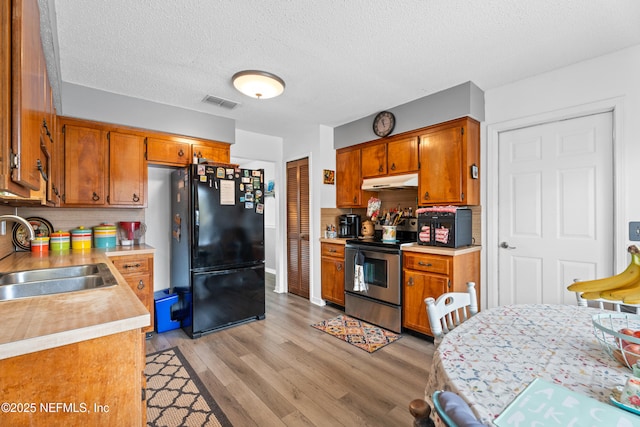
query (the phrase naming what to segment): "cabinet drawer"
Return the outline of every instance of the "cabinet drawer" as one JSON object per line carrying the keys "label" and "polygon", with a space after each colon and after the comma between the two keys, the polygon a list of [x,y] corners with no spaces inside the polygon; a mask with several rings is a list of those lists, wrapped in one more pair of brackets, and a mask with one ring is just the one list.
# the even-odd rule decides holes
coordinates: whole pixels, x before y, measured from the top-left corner
{"label": "cabinet drawer", "polygon": [[322,243],[321,246],[321,256],[327,256],[331,257],[344,258],[345,246],[340,244]]}
{"label": "cabinet drawer", "polygon": [[121,257],[112,257],[111,259],[114,264],[120,273],[125,277],[131,274],[135,274],[146,273],[150,272],[152,267],[152,257],[134,256],[123,256]]}
{"label": "cabinet drawer", "polygon": [[405,253],[404,256],[404,267],[409,269],[434,273],[449,275],[450,271],[450,264],[451,260],[450,257],[437,255]]}

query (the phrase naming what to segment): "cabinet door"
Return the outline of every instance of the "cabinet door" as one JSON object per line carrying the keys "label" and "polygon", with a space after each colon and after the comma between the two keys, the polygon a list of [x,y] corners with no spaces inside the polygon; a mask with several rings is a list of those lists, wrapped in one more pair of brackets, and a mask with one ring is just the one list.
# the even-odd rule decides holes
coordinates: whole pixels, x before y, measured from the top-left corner
{"label": "cabinet door", "polygon": [[230,149],[229,144],[221,143],[212,143],[210,144],[196,144],[192,145],[192,157],[203,158],[216,162],[228,163],[230,160]]}
{"label": "cabinet door", "polygon": [[185,142],[180,142],[148,137],[146,140],[147,160],[148,164],[156,164],[170,166],[176,166],[180,167],[188,165],[192,161],[191,152],[191,145]]}
{"label": "cabinet door", "polygon": [[155,329],[153,292],[154,288],[153,279],[153,255],[130,255],[128,256],[116,256],[111,258],[112,262],[125,279],[131,288],[150,313],[150,325],[142,330],[145,332],[149,332]]}
{"label": "cabinet door", "polygon": [[14,2],[13,8],[12,33],[12,83],[11,88],[13,108],[11,145],[13,153],[17,155],[17,167],[12,170],[12,180],[20,185],[33,190],[39,190],[41,185],[38,161],[41,157],[40,151],[42,124],[45,117],[45,100],[44,57],[40,35],[40,20],[38,4],[36,0],[22,0]]}
{"label": "cabinet door", "polygon": [[403,304],[403,326],[410,329],[432,336],[424,299],[428,297],[436,298],[445,292],[447,292],[449,281],[447,276],[428,274],[418,272],[411,270],[404,269],[403,272],[404,299]]}
{"label": "cabinet door", "polygon": [[361,149],[362,163],[362,178],[382,176],[388,174],[387,165],[387,145],[383,143],[379,143],[377,144],[368,145]]}
{"label": "cabinet door", "polygon": [[421,137],[420,144],[420,164],[425,166],[421,168],[419,179],[419,205],[427,205],[449,203],[462,203],[464,199],[462,188],[462,127],[454,126],[427,134]]}
{"label": "cabinet door", "polygon": [[399,174],[418,171],[419,167],[418,148],[418,138],[416,137],[394,141],[389,141],[387,145],[387,168],[388,174]]}
{"label": "cabinet door", "polygon": [[113,131],[108,133],[109,147],[109,195],[108,201],[109,205],[136,207],[146,207],[146,194],[147,167],[144,155],[144,137],[122,133]]}
{"label": "cabinet door", "polygon": [[64,206],[84,205],[97,206],[102,206],[106,205],[107,156],[108,152],[106,138],[102,130],[72,125],[64,125],[63,129],[64,139],[64,189],[62,198]]}
{"label": "cabinet door", "polygon": [[326,300],[342,306],[345,304],[344,293],[344,260],[342,259],[331,257],[321,257],[321,297]]}
{"label": "cabinet door", "polygon": [[338,150],[336,154],[336,204],[338,208],[365,207],[368,199],[377,193],[362,191],[361,188],[362,183],[361,170],[361,149],[350,150]]}

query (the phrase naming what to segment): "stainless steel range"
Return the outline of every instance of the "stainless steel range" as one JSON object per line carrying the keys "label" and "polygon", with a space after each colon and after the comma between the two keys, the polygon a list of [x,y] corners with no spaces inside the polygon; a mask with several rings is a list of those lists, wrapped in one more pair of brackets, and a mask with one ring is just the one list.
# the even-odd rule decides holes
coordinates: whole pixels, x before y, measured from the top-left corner
{"label": "stainless steel range", "polygon": [[[373,238],[367,239],[362,238],[347,240],[345,250],[345,313],[349,315],[377,325],[389,330],[400,333],[402,324],[402,267],[401,246],[417,241],[417,218],[404,218],[397,227],[396,241],[392,242],[382,241],[382,225],[376,224]],[[357,274],[362,274],[364,280],[357,281]]]}

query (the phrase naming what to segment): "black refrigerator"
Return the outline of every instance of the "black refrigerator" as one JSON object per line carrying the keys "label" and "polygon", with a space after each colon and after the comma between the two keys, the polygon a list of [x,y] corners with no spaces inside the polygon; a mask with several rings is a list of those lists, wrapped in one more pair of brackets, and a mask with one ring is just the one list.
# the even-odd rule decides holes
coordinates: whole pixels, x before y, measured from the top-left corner
{"label": "black refrigerator", "polygon": [[265,319],[264,242],[264,174],[262,169],[256,170],[235,168],[228,165],[196,164],[172,172],[171,193],[171,290],[179,295],[179,303],[172,315],[172,320],[180,320],[183,330],[193,339],[204,334],[249,321]]}

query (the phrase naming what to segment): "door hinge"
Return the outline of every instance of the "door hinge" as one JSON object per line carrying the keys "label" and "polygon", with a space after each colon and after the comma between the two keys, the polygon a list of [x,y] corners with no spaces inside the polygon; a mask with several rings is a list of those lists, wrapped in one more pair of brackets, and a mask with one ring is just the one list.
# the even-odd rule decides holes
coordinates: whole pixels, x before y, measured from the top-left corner
{"label": "door hinge", "polygon": [[141,395],[142,399],[140,400],[145,401],[146,401],[146,388],[142,388],[141,391]]}
{"label": "door hinge", "polygon": [[19,168],[20,162],[20,156],[19,154],[15,154],[12,150],[10,153],[10,168],[13,169]]}
{"label": "door hinge", "polygon": [[463,191],[461,194],[461,200],[464,200],[465,199],[465,195]]}
{"label": "door hinge", "polygon": [[462,127],[461,130],[461,135],[464,135],[464,127]]}

